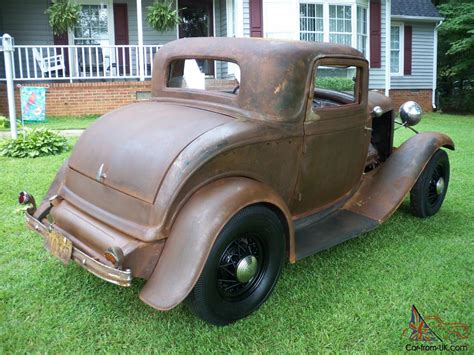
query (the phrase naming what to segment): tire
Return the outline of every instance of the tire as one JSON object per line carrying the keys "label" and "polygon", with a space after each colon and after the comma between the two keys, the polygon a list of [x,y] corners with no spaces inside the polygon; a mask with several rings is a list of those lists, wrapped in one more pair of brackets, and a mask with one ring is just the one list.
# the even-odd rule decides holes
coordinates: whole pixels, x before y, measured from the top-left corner
{"label": "tire", "polygon": [[446,195],[448,187],[450,175],[450,167],[448,155],[444,150],[438,150],[432,157],[426,166],[410,193],[410,203],[412,208],[413,214],[421,218],[429,217],[437,213],[441,207]]}
{"label": "tire", "polygon": [[242,209],[226,224],[214,243],[202,272],[195,286],[185,301],[192,312],[205,321],[217,325],[226,325],[244,317],[255,311],[264,303],[271,293],[280,276],[285,255],[285,230],[278,216],[269,209],[259,204]]}

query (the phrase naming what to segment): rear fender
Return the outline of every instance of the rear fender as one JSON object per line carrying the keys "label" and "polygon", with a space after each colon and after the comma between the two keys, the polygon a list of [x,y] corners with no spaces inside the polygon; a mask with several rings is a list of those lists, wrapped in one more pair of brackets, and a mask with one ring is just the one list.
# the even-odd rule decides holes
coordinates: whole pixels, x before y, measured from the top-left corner
{"label": "rear fender", "polygon": [[44,213],[50,205],[49,199],[55,195],[59,193],[60,188],[64,182],[69,159],[66,159],[58,171],[56,175],[47,192],[38,208],[34,213],[34,217],[37,218]]}
{"label": "rear fender", "polygon": [[192,289],[199,278],[214,242],[225,224],[242,208],[259,203],[267,204],[279,214],[286,222],[288,233],[287,237],[290,260],[294,257],[294,233],[290,213],[284,201],[266,185],[247,178],[235,177],[230,177],[218,180],[207,185],[197,191],[184,206],[178,214],[165,245],[164,250],[150,278],[140,293],[140,299],[147,304],[159,310],[169,310],[183,301]]}

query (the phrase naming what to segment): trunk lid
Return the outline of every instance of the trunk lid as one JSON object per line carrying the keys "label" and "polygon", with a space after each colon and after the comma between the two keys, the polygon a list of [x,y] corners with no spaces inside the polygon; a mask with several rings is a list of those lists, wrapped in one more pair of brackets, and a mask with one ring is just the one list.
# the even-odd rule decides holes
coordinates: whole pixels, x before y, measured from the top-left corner
{"label": "trunk lid", "polygon": [[[177,156],[187,145],[204,133],[233,119],[229,117],[208,111],[177,105],[150,101],[126,106],[105,115],[93,124],[83,133],[75,146],[69,161],[70,168],[94,180],[99,180],[104,185],[149,203],[153,203],[154,199],[166,172]],[[106,176],[102,179],[98,179],[100,172]]]}

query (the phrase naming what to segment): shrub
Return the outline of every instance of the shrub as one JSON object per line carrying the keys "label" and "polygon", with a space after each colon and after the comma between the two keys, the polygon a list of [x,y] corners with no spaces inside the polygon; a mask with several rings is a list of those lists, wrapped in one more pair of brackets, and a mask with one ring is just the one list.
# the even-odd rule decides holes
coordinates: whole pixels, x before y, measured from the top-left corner
{"label": "shrub", "polygon": [[164,32],[173,29],[177,25],[181,23],[181,19],[179,16],[178,10],[175,7],[175,2],[170,0],[156,0],[152,5],[147,7],[148,11],[146,19],[150,26],[154,29],[159,32]]}
{"label": "shrub", "polygon": [[[0,116],[0,128],[5,128],[9,129],[10,127],[10,122],[9,118],[8,118],[4,116]],[[21,120],[16,119],[17,124],[17,128],[22,128],[22,124]]]}
{"label": "shrub", "polygon": [[443,112],[447,113],[470,114],[474,114],[474,90],[470,91],[467,91],[455,96],[440,96],[440,107]]}
{"label": "shrub", "polygon": [[10,122],[8,118],[4,116],[0,116],[0,128],[10,128]]}
{"label": "shrub", "polygon": [[441,78],[438,83],[438,90],[437,90],[440,109],[444,112],[449,113],[470,114],[474,113],[474,80],[468,80],[470,79],[452,81],[452,80]]}
{"label": "shrub", "polygon": [[315,82],[315,88],[333,90],[342,92],[345,91],[353,92],[354,88],[354,82],[352,79],[348,78],[326,77],[318,77]]}
{"label": "shrub", "polygon": [[17,139],[9,139],[0,146],[0,154],[7,157],[22,158],[28,157],[33,158],[50,155],[56,155],[68,150],[69,146],[65,138],[47,129],[35,129],[31,130],[27,130],[24,136],[20,135]]}

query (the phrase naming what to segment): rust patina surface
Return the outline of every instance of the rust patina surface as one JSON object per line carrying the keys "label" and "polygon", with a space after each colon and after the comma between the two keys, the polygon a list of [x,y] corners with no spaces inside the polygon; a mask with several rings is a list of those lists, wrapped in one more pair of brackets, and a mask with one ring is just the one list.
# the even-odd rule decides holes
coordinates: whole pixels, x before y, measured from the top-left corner
{"label": "rust patina surface", "polygon": [[[290,263],[375,227],[392,214],[416,182],[430,158],[440,147],[455,148],[450,138],[438,133],[420,133],[396,149],[392,145],[394,113],[390,98],[368,91],[368,65],[362,54],[354,49],[334,44],[254,39],[219,38],[194,38],[172,42],[160,49],[154,60],[151,100],[126,106],[106,114],[90,126],[79,139],[69,159],[63,164],[39,208],[26,215],[28,226],[46,237],[52,227],[74,243],[73,259],[92,272],[108,281],[128,286],[132,277],[149,279],[139,297],[156,309],[167,310],[179,304],[188,294],[198,279],[213,244],[225,224],[242,208],[256,204],[263,204],[275,212],[286,227],[287,255]],[[167,87],[172,60],[189,58],[226,60],[239,64],[241,75],[237,94]],[[358,69],[357,96],[347,105],[347,95],[314,87],[313,79],[318,65],[352,66]],[[298,237],[298,233],[313,223],[326,220],[329,230],[332,222],[343,225],[333,240],[325,240],[318,248],[306,237]],[[123,261],[119,267],[113,265],[103,254],[111,246],[123,250]],[[333,107],[321,108],[313,106],[316,98],[333,103]],[[376,105],[381,108],[380,118],[371,113]]]}

